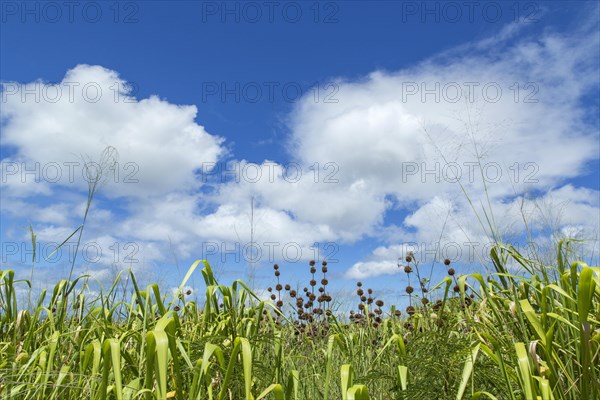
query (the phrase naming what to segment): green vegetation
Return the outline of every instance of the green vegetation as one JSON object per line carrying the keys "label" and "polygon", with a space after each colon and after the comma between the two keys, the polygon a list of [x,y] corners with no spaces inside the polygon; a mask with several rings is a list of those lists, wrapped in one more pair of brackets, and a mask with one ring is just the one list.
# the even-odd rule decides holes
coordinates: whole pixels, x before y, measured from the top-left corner
{"label": "green vegetation", "polygon": [[[555,266],[544,266],[527,259],[509,246],[498,245],[490,252],[497,272],[488,276],[473,274],[455,279],[453,272],[434,288],[423,287],[419,302],[411,297],[411,306],[403,312],[385,305],[358,286],[359,307],[348,320],[331,311],[332,298],[327,293],[326,263],[321,268],[323,278],[318,286],[315,263],[311,263],[311,287],[302,292],[280,284],[271,290],[273,301],[259,299],[241,280],[227,286],[218,284],[207,261],[194,262],[176,294],[165,295],[155,283],[141,289],[131,271],[127,276],[133,286],[131,298],[123,300],[117,290],[123,277],[119,275],[111,288],[91,298],[85,280],[60,281],[50,294],[43,290],[35,306],[23,310],[17,303],[18,286],[31,287],[30,281],[16,281],[13,270],[0,271],[0,399],[17,399],[339,399],[598,399],[600,390],[600,268],[569,260],[568,241],[558,244]],[[207,288],[202,301],[194,302],[184,288],[192,273],[200,273],[200,267]],[[527,273],[520,277],[509,274],[506,266],[509,260],[518,262]],[[419,268],[414,262],[409,272]],[[315,294],[316,286],[324,288]]]}

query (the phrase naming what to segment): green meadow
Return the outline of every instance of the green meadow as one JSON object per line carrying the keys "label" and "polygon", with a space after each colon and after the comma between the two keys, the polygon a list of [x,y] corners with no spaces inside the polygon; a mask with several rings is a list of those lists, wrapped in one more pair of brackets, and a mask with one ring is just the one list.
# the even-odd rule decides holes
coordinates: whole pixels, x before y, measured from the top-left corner
{"label": "green meadow", "polygon": [[[140,288],[132,271],[121,273],[111,286],[91,297],[86,290],[88,277],[60,281],[55,287],[42,292],[29,308],[17,302],[17,289],[32,287],[30,280],[16,280],[13,270],[0,271],[0,395],[1,399],[282,399],[573,399],[598,399],[600,391],[600,268],[587,266],[571,252],[568,240],[558,243],[554,265],[542,265],[519,254],[514,248],[499,243],[490,251],[496,273],[464,275],[457,279],[451,264],[447,265],[448,276],[431,289],[407,287],[412,304],[402,310],[373,297],[371,290],[357,283],[356,310],[345,316],[335,312],[335,299],[327,292],[327,263],[309,263],[306,287],[299,290],[281,284],[269,289],[271,298],[263,301],[240,279],[227,286],[218,283],[208,262],[199,260],[191,266],[177,293],[165,293],[156,283]],[[193,274],[202,274],[206,290],[193,302],[184,286]],[[420,266],[407,254],[403,274],[415,275]],[[527,273],[517,276],[510,273],[506,264],[515,260]],[[130,286],[130,297],[119,290],[125,279]],[[274,265],[274,274],[283,280],[279,267]]]}

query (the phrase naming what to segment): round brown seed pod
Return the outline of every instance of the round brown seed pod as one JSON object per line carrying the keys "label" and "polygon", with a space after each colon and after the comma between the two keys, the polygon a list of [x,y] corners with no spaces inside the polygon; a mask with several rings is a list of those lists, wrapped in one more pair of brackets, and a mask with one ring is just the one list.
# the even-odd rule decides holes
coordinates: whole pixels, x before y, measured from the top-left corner
{"label": "round brown seed pod", "polygon": [[414,292],[414,288],[411,286],[407,286],[405,290],[407,292],[405,293],[412,294]]}
{"label": "round brown seed pod", "polygon": [[444,260],[444,264],[447,266],[451,264],[451,260],[447,258]]}
{"label": "round brown seed pod", "polygon": [[404,272],[408,274],[412,272],[412,267],[408,265],[404,267]]}
{"label": "round brown seed pod", "polygon": [[379,307],[382,307],[384,304],[383,300],[377,300],[375,304]]}

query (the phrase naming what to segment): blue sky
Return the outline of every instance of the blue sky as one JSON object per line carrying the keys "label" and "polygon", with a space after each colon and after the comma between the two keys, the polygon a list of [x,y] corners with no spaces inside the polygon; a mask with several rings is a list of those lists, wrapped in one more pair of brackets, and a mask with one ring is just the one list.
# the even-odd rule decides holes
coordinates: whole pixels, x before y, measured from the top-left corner
{"label": "blue sky", "polygon": [[[82,2],[71,9],[65,2],[1,2],[0,77],[2,84],[2,179],[1,210],[2,268],[12,268],[27,277],[30,270],[29,224],[40,242],[36,281],[44,287],[69,273],[69,255],[50,260],[44,258],[82,222],[88,185],[81,177],[84,160],[98,160],[107,145],[118,150],[116,170],[99,189],[82,236],[87,254],[80,254],[75,269],[106,283],[118,271],[131,267],[146,279],[174,286],[193,260],[206,255],[224,280],[248,277],[248,263],[241,251],[253,240],[261,249],[254,286],[260,291],[273,283],[271,264],[278,261],[290,282],[305,282],[307,261],[315,256],[314,243],[321,243],[320,258],[329,258],[335,289],[344,295],[356,279],[363,279],[386,297],[398,302],[404,277],[398,273],[397,260],[412,245],[427,272],[433,266],[435,280],[445,275],[439,260],[450,256],[461,274],[486,269],[486,231],[478,221],[483,206],[492,208],[499,232],[525,249],[524,214],[541,253],[562,236],[585,238],[582,250],[590,263],[598,261],[599,201],[599,9],[596,2],[475,2],[471,7],[460,2],[160,2]],[[478,164],[487,176],[487,195],[482,184]],[[238,180],[223,171],[237,167]],[[461,174],[460,185],[450,175],[457,170]],[[25,172],[39,167],[38,176]]]}

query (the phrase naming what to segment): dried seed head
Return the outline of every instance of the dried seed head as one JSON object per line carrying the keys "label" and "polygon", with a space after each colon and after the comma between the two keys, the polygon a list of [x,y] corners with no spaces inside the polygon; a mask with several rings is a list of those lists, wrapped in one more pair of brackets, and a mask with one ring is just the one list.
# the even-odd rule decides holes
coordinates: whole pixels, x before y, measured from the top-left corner
{"label": "dried seed head", "polygon": [[280,276],[280,271],[276,270],[274,273],[275,276],[278,277]]}
{"label": "dried seed head", "polygon": [[323,266],[322,268],[322,272],[325,273],[329,272],[328,271],[328,270],[327,266]]}
{"label": "dried seed head", "polygon": [[319,287],[318,291],[321,293],[324,293],[325,289],[324,287]]}
{"label": "dried seed head", "polygon": [[509,310],[512,316],[515,317],[516,317],[516,305],[514,301],[511,301],[509,305]]}
{"label": "dried seed head", "polygon": [[310,266],[314,266],[315,265],[315,261],[314,260],[310,260],[309,264]]}
{"label": "dried seed head", "polygon": [[308,292],[308,288],[306,287],[304,287],[303,290],[304,292]]}
{"label": "dried seed head", "polygon": [[363,311],[364,309],[364,303],[363,305],[362,303],[358,305],[359,310]]}
{"label": "dried seed head", "polygon": [[285,290],[289,291],[291,288],[292,287],[288,284],[285,285]]}
{"label": "dried seed head", "polygon": [[325,260],[322,262],[322,266],[327,266],[327,262]]}
{"label": "dried seed head", "polygon": [[315,267],[311,267],[310,270],[310,271],[313,275],[316,271],[316,268]]}
{"label": "dried seed head", "polygon": [[410,262],[412,261],[412,257],[411,255],[407,255],[405,259],[406,262]]}
{"label": "dried seed head", "polygon": [[376,304],[378,307],[382,307],[384,304],[383,300],[378,300],[377,299]]}
{"label": "dried seed head", "polygon": [[410,286],[407,286],[405,290],[406,290],[406,293],[411,294],[414,292],[414,288],[413,287],[409,285]]}
{"label": "dried seed head", "polygon": [[294,290],[291,290],[290,293],[290,297],[295,298],[297,294],[298,293]]}
{"label": "dried seed head", "polygon": [[365,292],[361,289],[358,289],[357,292],[358,296],[362,296],[364,293]]}
{"label": "dried seed head", "polygon": [[358,287],[362,287],[362,282],[358,281],[357,284]]}
{"label": "dried seed head", "polygon": [[412,270],[411,266],[407,265],[404,268],[404,272],[408,274],[412,272]]}
{"label": "dried seed head", "polygon": [[321,284],[325,286],[328,284],[328,280],[324,278],[324,279],[321,280]]}
{"label": "dried seed head", "polygon": [[175,313],[176,312],[180,311],[181,308],[179,306],[175,306],[174,309]]}
{"label": "dried seed head", "polygon": [[460,288],[458,284],[454,286],[453,291],[458,293],[459,291],[460,293]]}
{"label": "dried seed head", "polygon": [[275,269],[273,270],[278,270],[279,268],[278,264],[274,264],[273,268]]}
{"label": "dried seed head", "polygon": [[367,304],[372,304],[373,302],[373,298],[371,297],[370,296],[367,300]]}
{"label": "dried seed head", "polygon": [[272,292],[272,287],[268,287],[267,291],[268,289],[268,292]]}
{"label": "dried seed head", "polygon": [[362,297],[360,298],[362,302],[366,302],[367,301],[367,297],[363,295],[364,296],[360,296]]}
{"label": "dried seed head", "polygon": [[276,298],[277,298],[275,294],[273,294],[270,296],[271,300],[276,300]]}
{"label": "dried seed head", "polygon": [[192,294],[192,290],[190,289],[189,288],[186,292],[186,296],[187,294],[188,296]]}
{"label": "dried seed head", "polygon": [[413,306],[409,306],[406,308],[406,312],[410,315],[412,316],[415,312],[415,308]]}
{"label": "dried seed head", "polygon": [[316,284],[317,283],[316,280],[314,280],[314,279],[310,281],[310,286],[313,286],[313,288]]}
{"label": "dried seed head", "polygon": [[282,307],[283,305],[283,301],[279,300],[278,300],[276,304],[277,307]]}
{"label": "dried seed head", "polygon": [[277,291],[281,291],[282,289],[283,288],[281,284],[277,284],[275,288]]}
{"label": "dried seed head", "polygon": [[451,264],[451,260],[447,258],[444,260],[444,264],[447,266]]}
{"label": "dried seed head", "polygon": [[423,305],[427,305],[429,302],[429,300],[428,299],[424,297],[424,298],[421,299],[421,301]]}
{"label": "dried seed head", "polygon": [[449,268],[448,271],[448,275],[453,276],[455,275],[455,270],[453,268]]}
{"label": "dried seed head", "polygon": [[401,311],[399,310],[395,310],[394,313],[394,315],[398,317],[401,316]]}
{"label": "dried seed head", "polygon": [[368,294],[372,294],[373,292],[374,291],[370,288],[367,290]]}

